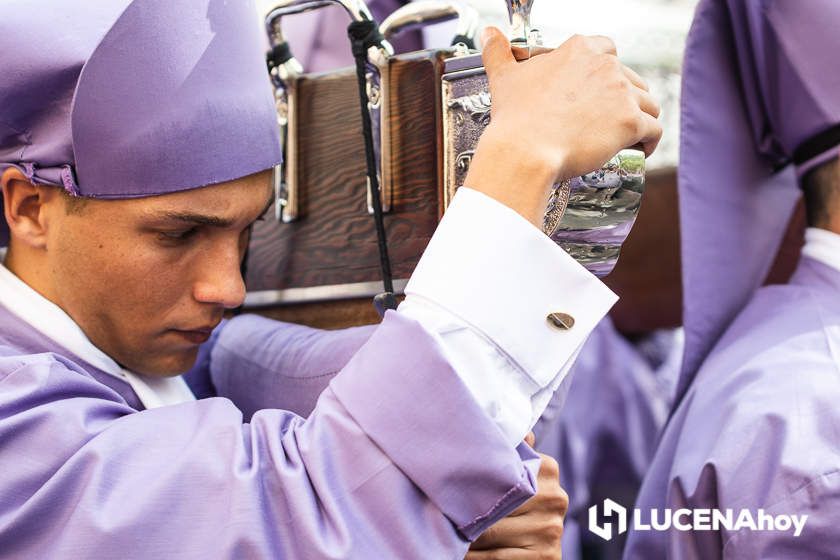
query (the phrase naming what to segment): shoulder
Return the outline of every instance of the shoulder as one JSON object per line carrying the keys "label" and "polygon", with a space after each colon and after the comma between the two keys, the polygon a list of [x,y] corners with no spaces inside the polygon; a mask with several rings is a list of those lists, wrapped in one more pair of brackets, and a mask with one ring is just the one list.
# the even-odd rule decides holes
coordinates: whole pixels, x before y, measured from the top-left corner
{"label": "shoulder", "polygon": [[677,471],[693,472],[699,477],[699,469],[714,473],[719,499],[727,506],[757,507],[785,499],[796,491],[837,468],[840,462],[840,369],[833,346],[840,343],[840,333],[831,328],[837,320],[810,291],[793,285],[762,290],[744,310],[707,360],[681,408],[681,435],[676,457]]}
{"label": "shoulder", "polygon": [[99,382],[80,364],[70,358],[54,352],[26,353],[0,340],[0,408],[11,406],[17,409],[22,401],[27,401],[33,407],[52,402],[60,402],[72,397],[82,397],[124,404],[124,399],[116,392],[107,386]]}

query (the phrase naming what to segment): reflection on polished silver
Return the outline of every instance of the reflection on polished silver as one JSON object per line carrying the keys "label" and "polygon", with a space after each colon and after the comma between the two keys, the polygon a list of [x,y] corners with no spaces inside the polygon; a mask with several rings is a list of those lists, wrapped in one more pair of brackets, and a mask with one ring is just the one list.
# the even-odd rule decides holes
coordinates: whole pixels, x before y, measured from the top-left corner
{"label": "reflection on polished silver", "polygon": [[529,44],[528,40],[531,34],[530,15],[535,0],[505,0],[511,24],[511,44],[523,46]]}
{"label": "reflection on polished silver", "polygon": [[[623,150],[598,171],[554,185],[544,217],[544,229],[551,238],[591,272],[598,276],[606,276],[616,264],[621,246],[631,229],[639,209],[644,185],[645,154],[637,150]],[[447,58],[442,82],[442,107],[444,207],[448,206],[458,187],[464,184],[473,154],[483,130],[489,125],[491,117],[491,100],[480,54]],[[539,42],[538,32],[531,33],[529,18],[533,0],[506,0],[512,24],[512,37],[530,37],[533,42]],[[514,55],[519,61],[551,50],[524,40],[521,47],[514,45]],[[523,87],[539,87],[535,84],[523,84]]]}
{"label": "reflection on polished silver", "polygon": [[337,4],[343,7],[353,21],[372,20],[371,13],[366,4],[359,0],[277,0],[269,11],[266,17],[266,22],[269,28],[267,32],[272,33],[272,23],[279,18],[284,16],[296,14]]}
{"label": "reflection on polished silver", "polygon": [[550,206],[544,221],[544,231],[559,245],[594,274],[601,277],[612,271],[618,259],[622,244],[630,232],[640,208],[644,186],[645,154],[639,150],[629,149],[619,153],[599,170],[571,180],[555,188],[555,193],[562,192],[567,199],[564,212],[559,213]]}
{"label": "reflection on polished silver", "polygon": [[[271,72],[284,152],[284,163],[275,170],[276,216],[284,222],[291,222],[299,216],[298,201],[300,197],[296,171],[296,139],[297,127],[294,100],[295,81],[302,75],[304,70],[296,59],[292,58]],[[368,49],[366,67],[367,91],[369,100],[367,108],[371,118],[382,208],[386,212],[390,211],[392,189],[390,177],[390,128],[381,124],[389,119],[387,83],[387,73],[393,49],[389,43],[383,40],[380,47],[374,46]],[[343,7],[353,21],[372,21],[371,12],[362,0],[277,0],[269,10],[265,20],[270,43],[273,47],[283,43],[282,17],[338,4]],[[368,213],[373,213],[370,190],[368,190]]]}
{"label": "reflection on polished silver", "polygon": [[385,37],[389,38],[406,30],[456,19],[458,20],[456,34],[475,40],[479,22],[478,12],[470,5],[438,0],[420,0],[410,3],[396,10],[384,20],[380,26],[380,31]]}
{"label": "reflection on polished silver", "polygon": [[[271,81],[274,88],[275,106],[283,153],[281,163],[273,169],[273,180],[275,195],[275,220],[287,223],[295,221],[299,215],[297,173],[297,140],[295,134],[289,134],[289,130],[296,131],[296,80],[304,71],[297,58],[292,57],[278,66],[271,67],[270,74]],[[284,43],[279,17],[269,22],[269,42],[273,48]]]}

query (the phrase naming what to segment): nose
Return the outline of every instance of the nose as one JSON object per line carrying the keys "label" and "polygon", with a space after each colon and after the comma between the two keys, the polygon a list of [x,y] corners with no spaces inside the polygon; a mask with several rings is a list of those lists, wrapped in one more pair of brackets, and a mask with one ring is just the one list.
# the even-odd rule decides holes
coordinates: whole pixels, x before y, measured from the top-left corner
{"label": "nose", "polygon": [[241,273],[241,254],[239,248],[235,247],[214,250],[202,263],[198,268],[199,274],[193,285],[193,296],[198,302],[224,306],[227,310],[238,307],[244,302],[246,291],[244,280]]}

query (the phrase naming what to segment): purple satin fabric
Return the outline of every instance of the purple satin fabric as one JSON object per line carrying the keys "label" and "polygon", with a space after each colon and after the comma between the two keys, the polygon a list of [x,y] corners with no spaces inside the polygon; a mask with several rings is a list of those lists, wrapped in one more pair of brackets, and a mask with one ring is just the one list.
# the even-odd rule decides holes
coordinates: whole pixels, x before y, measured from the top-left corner
{"label": "purple satin fabric", "polygon": [[[608,319],[595,329],[583,348],[568,378],[572,382],[564,399],[553,400],[535,428],[538,451],[554,456],[561,464],[561,483],[571,499],[566,523],[574,529],[564,532],[563,545],[564,557],[576,558],[580,540],[598,548],[604,558],[618,558],[625,540],[619,539],[608,545],[595,541],[588,531],[587,508],[607,496],[628,506],[632,505],[651,460],[669,407],[677,374],[676,361],[656,368],[616,331]],[[214,367],[211,381],[220,394],[232,398],[245,413],[265,408],[286,408],[304,416],[309,415],[320,392],[328,387],[332,377],[375,331],[374,326],[335,331],[324,331],[272,321],[258,316],[238,317],[235,331],[224,330],[209,355]],[[244,369],[236,364],[250,364]]]}
{"label": "purple satin fabric", "polygon": [[[247,423],[233,401],[219,397],[144,411],[132,406],[128,384],[106,385],[87,364],[32,331],[0,307],[0,495],[0,553],[7,557],[72,558],[224,557],[229,558],[462,558],[468,542],[533,494],[538,462],[530,449],[513,450],[473,400],[434,342],[418,324],[392,312],[324,390],[307,420],[287,411],[266,409],[255,412]],[[251,332],[252,318],[242,317],[227,322],[214,341],[221,348]],[[254,362],[243,360],[225,365],[246,372]],[[219,378],[211,347],[207,374]],[[264,355],[274,355],[270,347],[260,346]]]}
{"label": "purple satin fabric", "polygon": [[0,41],[0,65],[5,73],[0,88],[0,171],[14,165],[35,183],[58,185],[75,195],[104,198],[144,197],[180,191],[237,179],[272,167],[280,161],[281,151],[273,98],[265,66],[261,34],[253,2],[216,0],[159,0],[61,3],[44,0],[10,0],[0,5],[0,18],[4,23]]}
{"label": "purple satin fabric", "polygon": [[840,367],[837,359],[840,337],[840,275],[836,270],[804,258],[789,285],[762,287],[718,342],[667,427],[639,497],[640,508],[704,508],[763,509],[772,514],[808,514],[809,518],[801,537],[793,537],[791,532],[748,531],[631,532],[625,559],[667,558],[684,559],[835,558],[840,547],[840,452]]}
{"label": "purple satin fabric", "polygon": [[701,0],[688,38],[683,75],[679,185],[682,242],[686,354],[677,397],[684,395],[702,362],[729,323],[765,279],[799,195],[795,170],[790,167],[777,173],[777,168],[788,163],[799,144],[840,122],[840,73],[832,71],[840,44],[836,27],[840,19],[840,4],[834,0],[815,0],[807,2],[767,2],[759,0]]}

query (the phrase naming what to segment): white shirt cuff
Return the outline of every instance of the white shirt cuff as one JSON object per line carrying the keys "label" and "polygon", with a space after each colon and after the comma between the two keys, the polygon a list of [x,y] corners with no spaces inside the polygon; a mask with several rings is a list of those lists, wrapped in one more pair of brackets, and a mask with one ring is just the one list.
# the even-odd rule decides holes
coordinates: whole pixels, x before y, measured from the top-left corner
{"label": "white shirt cuff", "polygon": [[[510,357],[512,362],[541,389],[551,386],[590,333],[618,299],[614,293],[538,229],[513,210],[486,195],[462,186],[456,194],[405,289],[407,297],[418,296],[435,303],[485,337]],[[565,313],[574,319],[574,326],[567,330],[559,330],[546,319],[553,312]]]}

